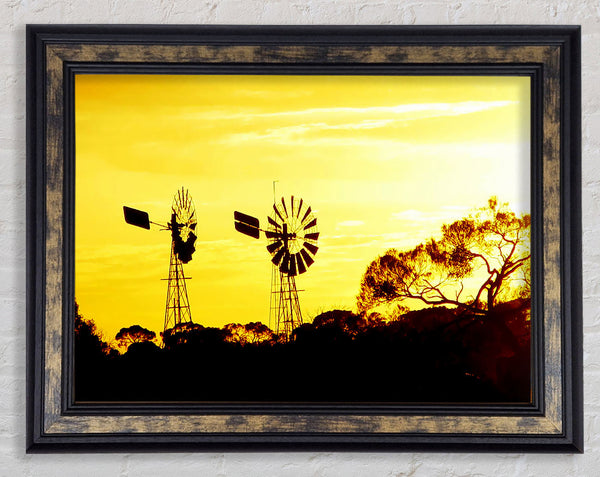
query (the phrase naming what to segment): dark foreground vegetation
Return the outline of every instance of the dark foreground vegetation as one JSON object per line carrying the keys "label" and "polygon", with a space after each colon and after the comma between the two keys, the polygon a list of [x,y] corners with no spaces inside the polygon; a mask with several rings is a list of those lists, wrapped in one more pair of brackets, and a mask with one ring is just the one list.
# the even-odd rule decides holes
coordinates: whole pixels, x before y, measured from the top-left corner
{"label": "dark foreground vegetation", "polygon": [[529,301],[523,298],[496,305],[493,313],[482,317],[442,307],[409,312],[386,324],[377,313],[366,317],[338,310],[322,313],[313,322],[297,328],[289,342],[281,341],[263,325],[254,323],[246,334],[244,325],[229,325],[221,329],[186,324],[164,337],[165,346],[160,348],[150,340],[132,341],[124,354],[119,354],[96,336],[93,323],[78,316],[75,337],[75,395],[77,401],[224,401],[341,402],[528,402],[530,398],[530,338]]}
{"label": "dark foreground vegetation", "polygon": [[[337,310],[326,312],[296,329],[288,340],[276,335],[262,323],[230,324],[220,329],[187,323],[166,332],[159,347],[154,332],[135,325],[123,329],[114,337],[120,353],[98,338],[94,325],[77,314],[75,330],[75,396],[78,401],[194,401],[365,402],[444,402],[460,403],[529,402],[531,393],[530,324],[530,215],[517,215],[492,196],[486,205],[468,216],[442,227],[440,236],[421,243],[411,250],[390,249],[369,264],[362,279],[357,302],[358,314]],[[400,308],[384,317],[375,311],[382,306]],[[427,308],[409,312],[406,303],[417,303]],[[467,279],[476,284],[465,288]]]}

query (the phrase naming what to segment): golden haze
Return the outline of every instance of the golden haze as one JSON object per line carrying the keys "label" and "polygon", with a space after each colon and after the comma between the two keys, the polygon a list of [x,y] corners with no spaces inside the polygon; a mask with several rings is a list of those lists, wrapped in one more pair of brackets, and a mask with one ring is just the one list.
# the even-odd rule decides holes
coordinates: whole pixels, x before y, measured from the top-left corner
{"label": "golden haze", "polygon": [[528,77],[498,77],[151,75],[77,75],[75,88],[76,172],[75,295],[85,318],[92,318],[109,341],[121,327],[137,324],[157,332],[162,331],[166,293],[170,243],[169,231],[145,230],[124,223],[122,205],[146,210],[154,222],[168,222],[173,195],[182,185],[192,193],[198,216],[198,238],[193,259],[185,268],[193,320],[205,326],[220,326],[232,322],[268,321],[271,268],[265,240],[255,241],[234,231],[233,210],[239,210],[265,221],[273,201],[273,180],[277,180],[277,197],[302,197],[315,211],[321,236],[315,264],[297,279],[305,319],[332,308],[354,309],[361,277],[370,261],[391,247],[405,249],[439,233],[441,224],[460,218],[495,194],[518,212],[530,212],[530,98]]}

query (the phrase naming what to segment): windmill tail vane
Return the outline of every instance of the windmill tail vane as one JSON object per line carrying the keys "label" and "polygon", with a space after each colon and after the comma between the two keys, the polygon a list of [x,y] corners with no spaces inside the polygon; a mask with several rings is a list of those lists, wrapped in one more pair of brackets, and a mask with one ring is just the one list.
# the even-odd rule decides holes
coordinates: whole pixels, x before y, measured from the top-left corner
{"label": "windmill tail vane", "polygon": [[149,216],[147,212],[125,206],[123,206],[123,210],[124,214],[125,222],[131,225],[150,230],[150,225]]}

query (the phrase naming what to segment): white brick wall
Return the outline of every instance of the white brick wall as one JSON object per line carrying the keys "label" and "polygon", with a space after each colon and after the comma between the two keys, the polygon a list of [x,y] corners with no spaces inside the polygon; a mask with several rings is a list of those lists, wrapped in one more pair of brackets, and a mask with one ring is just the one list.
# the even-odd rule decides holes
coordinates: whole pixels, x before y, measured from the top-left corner
{"label": "white brick wall", "polygon": [[[243,476],[247,477],[330,476],[432,477],[441,476],[600,476],[600,289],[600,20],[600,3],[596,0],[409,0],[403,1],[383,0],[136,0],[119,2],[115,0],[1,0],[0,5],[0,366],[0,476],[129,477],[160,475],[195,476]],[[25,455],[25,329],[25,124],[25,23],[146,23],[281,24],[581,24],[583,29],[583,228],[585,369],[585,455],[418,454],[370,453],[148,454]]]}

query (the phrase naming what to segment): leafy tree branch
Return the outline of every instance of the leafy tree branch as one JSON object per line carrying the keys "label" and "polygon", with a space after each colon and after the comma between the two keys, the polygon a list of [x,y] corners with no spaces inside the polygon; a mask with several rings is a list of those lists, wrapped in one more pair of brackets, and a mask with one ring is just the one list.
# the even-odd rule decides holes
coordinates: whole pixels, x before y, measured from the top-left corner
{"label": "leafy tree branch", "polygon": [[[506,203],[499,204],[495,197],[490,197],[487,206],[479,209],[467,217],[443,226],[441,238],[437,239],[432,238],[408,251],[389,250],[369,265],[362,279],[358,300],[358,307],[361,312],[365,312],[379,305],[397,301],[416,300],[430,306],[447,305],[461,308],[476,314],[485,314],[493,309],[501,298],[515,292],[511,284],[516,280],[520,280],[519,294],[528,293],[530,260],[529,238],[530,234],[530,215],[517,216]],[[481,280],[480,285],[474,287],[475,293],[464,298],[465,281]]]}

